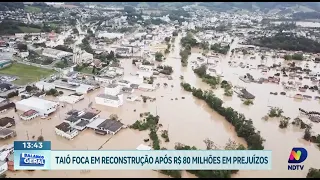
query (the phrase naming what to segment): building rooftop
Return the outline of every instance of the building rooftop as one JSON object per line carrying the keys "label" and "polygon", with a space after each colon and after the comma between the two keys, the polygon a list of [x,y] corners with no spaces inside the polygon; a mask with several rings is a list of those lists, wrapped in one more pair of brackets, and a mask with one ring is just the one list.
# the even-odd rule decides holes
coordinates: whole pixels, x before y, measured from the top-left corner
{"label": "building rooftop", "polygon": [[78,123],[77,122],[76,126],[83,127],[90,123],[88,120],[83,120],[83,119]]}
{"label": "building rooftop", "polygon": [[72,55],[72,53],[68,52],[55,49],[49,48],[45,48],[43,51],[43,55],[44,53],[47,54],[54,55],[58,55],[59,53],[63,53]]}
{"label": "building rooftop", "polygon": [[73,115],[72,115],[68,117],[64,120],[68,121],[72,123],[77,122],[80,118],[81,120],[81,117]]}
{"label": "building rooftop", "polygon": [[122,83],[129,84],[130,82],[126,80],[119,80],[118,82]]}
{"label": "building rooftop", "polygon": [[109,130],[113,132],[115,132],[120,129],[123,125],[120,121],[113,120],[109,119],[106,119],[106,120],[102,122],[102,123],[97,126],[98,129],[102,129],[101,128]]}
{"label": "building rooftop", "polygon": [[1,105],[0,107],[0,111],[4,110],[5,109],[14,108],[16,106],[15,103],[11,102],[12,103],[6,103]]}
{"label": "building rooftop", "polygon": [[117,84],[110,84],[105,87],[109,88],[114,88],[118,86]]}
{"label": "building rooftop", "polygon": [[74,109],[69,111],[68,110],[67,115],[77,115],[79,111],[80,112],[81,111],[75,110]]}
{"label": "building rooftop", "polygon": [[106,94],[99,94],[98,97],[108,99],[115,100],[119,100],[118,96],[114,96]]}
{"label": "building rooftop", "polygon": [[29,117],[33,115],[39,113],[37,111],[30,109],[32,110],[29,110],[23,113],[22,116],[27,117]]}
{"label": "building rooftop", "polygon": [[4,117],[0,119],[0,127],[4,127],[8,125],[9,123],[13,125],[15,125],[15,120],[12,118],[8,117]]}
{"label": "building rooftop", "polygon": [[97,118],[97,119],[93,121],[89,124],[86,126],[90,128],[96,129],[98,125],[105,121],[105,119],[103,118]]}
{"label": "building rooftop", "polygon": [[11,134],[15,133],[15,131],[7,128],[3,128],[1,129],[0,130],[0,139],[2,139],[6,138],[6,137],[11,135]]}
{"label": "building rooftop", "polygon": [[97,117],[97,113],[87,112],[85,114],[81,116],[82,119],[89,120],[95,117],[96,115]]}
{"label": "building rooftop", "polygon": [[41,109],[46,108],[48,109],[52,107],[57,105],[57,103],[55,102],[50,101],[43,99],[42,99],[35,97],[29,97],[31,98],[20,100],[22,101],[18,101],[17,104],[21,104],[21,105],[29,107],[33,107],[35,109]]}
{"label": "building rooftop", "polygon": [[71,126],[67,123],[66,122],[62,122],[62,123],[56,126],[55,127],[60,130],[64,132],[67,132],[71,130]]}

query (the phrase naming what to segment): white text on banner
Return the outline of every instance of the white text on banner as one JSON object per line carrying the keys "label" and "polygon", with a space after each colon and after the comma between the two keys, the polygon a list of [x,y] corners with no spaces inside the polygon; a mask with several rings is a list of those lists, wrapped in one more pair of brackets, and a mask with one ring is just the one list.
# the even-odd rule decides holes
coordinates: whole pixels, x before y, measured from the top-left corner
{"label": "white text on banner", "polygon": [[133,150],[129,151],[121,150],[116,151],[51,151],[50,166],[52,170],[129,170],[205,170],[272,170],[272,151],[238,150],[210,150],[206,151],[194,150],[175,150],[145,151]]}

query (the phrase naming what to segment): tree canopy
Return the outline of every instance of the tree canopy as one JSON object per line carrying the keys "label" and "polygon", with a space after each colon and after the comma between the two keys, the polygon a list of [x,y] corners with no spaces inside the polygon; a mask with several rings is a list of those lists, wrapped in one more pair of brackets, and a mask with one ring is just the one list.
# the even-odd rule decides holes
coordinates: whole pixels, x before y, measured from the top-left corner
{"label": "tree canopy", "polygon": [[298,37],[293,34],[279,33],[271,37],[263,37],[249,40],[249,43],[254,45],[271,48],[272,49],[280,49],[290,51],[299,51],[315,53],[320,53],[320,43],[316,41],[303,37]]}

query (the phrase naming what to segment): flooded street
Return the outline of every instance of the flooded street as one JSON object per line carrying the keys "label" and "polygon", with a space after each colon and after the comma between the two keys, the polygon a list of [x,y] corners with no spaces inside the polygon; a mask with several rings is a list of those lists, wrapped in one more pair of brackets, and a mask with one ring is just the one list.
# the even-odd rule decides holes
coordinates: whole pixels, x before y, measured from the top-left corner
{"label": "flooded street", "polygon": [[[101,136],[96,134],[91,130],[84,130],[75,139],[70,141],[56,135],[54,131],[55,126],[61,123],[69,110],[76,109],[80,110],[88,108],[88,104],[92,101],[92,107],[101,111],[100,116],[107,119],[111,114],[117,114],[123,123],[129,125],[140,119],[140,113],[149,112],[160,116],[160,123],[164,126],[159,130],[168,130],[170,141],[166,144],[162,138],[161,146],[170,149],[174,149],[174,144],[178,142],[196,147],[200,149],[205,149],[204,139],[209,138],[221,147],[230,139],[246,146],[245,141],[237,136],[232,125],[217,113],[210,109],[204,102],[193,97],[191,93],[184,91],[180,86],[180,75],[184,76],[185,81],[198,88],[207,89],[211,88],[193,73],[190,61],[196,60],[202,53],[191,53],[188,67],[182,67],[180,60],[180,44],[181,34],[175,40],[174,50],[168,54],[164,64],[172,66],[174,70],[172,75],[173,80],[158,77],[154,84],[161,83],[160,88],[153,92],[142,92],[137,90],[133,93],[139,96],[143,94],[157,99],[153,102],[125,102],[121,108],[109,108],[95,104],[94,97],[103,92],[103,87],[87,95],[85,99],[73,105],[69,105],[59,110],[45,120],[38,118],[29,122],[20,121],[18,116],[12,109],[1,116],[15,117],[17,125],[13,128],[18,132],[16,138],[0,142],[0,146],[18,140],[36,139],[42,134],[45,140],[51,141],[53,150],[76,150],[83,149],[98,150],[102,145],[102,149],[118,150],[129,149],[133,150],[148,137],[148,132],[141,132],[128,129],[123,129],[114,136]],[[270,95],[270,92],[279,92],[283,91],[282,85],[270,84],[244,83],[238,77],[247,73],[257,76],[267,77],[276,73],[271,71],[264,75],[255,69],[246,69],[230,67],[227,61],[241,61],[255,65],[260,64],[259,56],[254,60],[250,60],[248,56],[238,58],[238,55],[230,58],[230,52],[226,56],[220,59],[217,67],[223,74],[223,79],[230,81],[235,85],[246,87],[248,91],[255,95],[254,105],[247,107],[234,93],[233,97],[224,97],[222,89],[214,90],[215,94],[225,102],[223,106],[229,106],[253,120],[253,124],[265,140],[265,150],[273,150],[273,169],[269,171],[240,171],[233,177],[305,177],[310,167],[320,167],[319,155],[320,151],[314,144],[305,142],[302,138],[304,131],[294,127],[292,125],[285,129],[278,128],[279,120],[275,119],[264,120],[260,119],[267,114],[271,105],[282,108],[285,116],[289,116],[292,120],[299,115],[298,107],[308,111],[319,110],[320,103],[314,100],[308,101],[296,101],[292,98],[285,96],[279,96]],[[8,177],[71,177],[75,178],[84,177],[155,177],[168,177],[155,171],[91,171],[87,172],[75,171],[32,171],[7,172]],[[289,153],[293,147],[303,147],[307,149],[308,157],[304,163],[304,171],[287,171]],[[125,70],[125,77],[137,70],[130,59],[122,59],[121,64]],[[320,125],[313,123],[312,131],[320,133]],[[283,60],[267,58],[267,63],[271,64]],[[182,177],[192,177],[194,176],[184,172]],[[58,100],[52,97],[45,97],[47,99]],[[231,48],[236,47],[236,39]],[[66,95],[71,92],[64,91]],[[167,83],[167,88],[162,84]]]}

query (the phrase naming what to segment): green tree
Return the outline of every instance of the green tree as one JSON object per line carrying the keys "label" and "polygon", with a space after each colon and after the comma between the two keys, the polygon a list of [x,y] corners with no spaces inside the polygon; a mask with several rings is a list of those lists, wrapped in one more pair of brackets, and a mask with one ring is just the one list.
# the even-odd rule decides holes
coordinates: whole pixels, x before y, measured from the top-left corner
{"label": "green tree", "polygon": [[155,59],[156,61],[161,62],[164,56],[163,55],[161,52],[156,52],[155,55]]}
{"label": "green tree", "polygon": [[44,141],[44,137],[42,135],[38,137],[37,140],[38,141]]}
{"label": "green tree", "polygon": [[178,36],[178,32],[176,31],[175,30],[172,34],[172,36]]}
{"label": "green tree", "polygon": [[168,44],[170,41],[170,37],[165,37],[165,40]]}
{"label": "green tree", "polygon": [[320,169],[310,168],[306,177],[307,178],[320,178]]}

